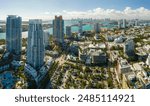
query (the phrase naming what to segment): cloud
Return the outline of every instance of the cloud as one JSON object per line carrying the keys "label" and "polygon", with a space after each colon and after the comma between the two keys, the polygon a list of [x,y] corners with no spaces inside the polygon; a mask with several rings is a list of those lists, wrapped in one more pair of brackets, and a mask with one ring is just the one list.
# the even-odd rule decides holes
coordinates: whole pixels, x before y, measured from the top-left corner
{"label": "cloud", "polygon": [[[23,17],[23,20],[33,19],[36,18],[48,20],[50,19],[54,19],[54,16],[57,15],[62,15],[64,19],[70,19],[74,18],[72,19],[79,18],[85,18],[102,19],[106,18],[117,19],[139,19],[150,20],[150,10],[143,7],[141,7],[134,9],[130,7],[126,7],[125,9],[121,10],[111,9],[95,8],[90,10],[84,11],[72,11],[64,10],[55,12],[54,10],[53,12],[49,11],[41,12],[41,14],[37,14],[35,18],[35,15],[27,15],[29,14],[23,15],[19,15]],[[1,19],[6,19],[7,14],[3,15],[0,15]],[[0,11],[1,13],[1,8]]]}
{"label": "cloud", "polygon": [[[122,18],[131,19],[136,19],[134,18],[143,19],[150,19],[150,10],[143,7],[137,8],[138,9],[133,9],[130,7],[126,7],[124,10],[120,11],[121,10],[111,9],[95,8],[95,9],[84,11],[70,11],[64,10],[60,12],[55,13],[51,13],[54,15],[63,15],[64,19],[79,18],[89,18],[102,19],[106,18],[117,19],[124,19]],[[47,15],[49,13],[50,14],[49,12],[46,12]]]}
{"label": "cloud", "polygon": [[45,15],[49,15],[51,13],[49,12],[44,12]]}

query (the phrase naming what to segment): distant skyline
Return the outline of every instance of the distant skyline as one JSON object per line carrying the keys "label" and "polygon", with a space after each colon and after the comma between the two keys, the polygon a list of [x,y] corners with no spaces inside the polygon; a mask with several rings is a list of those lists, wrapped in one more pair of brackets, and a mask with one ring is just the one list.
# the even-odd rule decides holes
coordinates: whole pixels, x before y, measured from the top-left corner
{"label": "distant skyline", "polygon": [[49,19],[54,19],[54,16],[57,15],[63,15],[64,20],[65,19],[78,18],[92,18],[101,19],[105,18],[118,19],[126,18],[127,19],[132,19],[136,18],[143,19],[150,19],[150,5],[149,7],[150,1],[148,0],[1,0],[0,3],[0,20],[5,20],[8,14],[9,15],[18,15],[24,18],[23,19],[23,20],[34,19],[36,18],[48,20]]}

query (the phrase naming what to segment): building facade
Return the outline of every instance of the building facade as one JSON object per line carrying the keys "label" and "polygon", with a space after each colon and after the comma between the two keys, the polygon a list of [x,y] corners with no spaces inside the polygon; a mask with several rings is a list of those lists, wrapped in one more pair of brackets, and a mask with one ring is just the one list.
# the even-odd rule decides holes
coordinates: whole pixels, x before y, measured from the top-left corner
{"label": "building facade", "polygon": [[44,32],[44,42],[45,48],[49,46],[50,44],[50,36],[49,32]]}
{"label": "building facade", "polygon": [[95,33],[100,33],[100,24],[99,23],[95,23],[94,28],[95,29]]}
{"label": "building facade", "polygon": [[135,52],[135,44],[133,40],[132,39],[128,39],[125,43],[124,47],[124,51],[126,55],[131,56],[133,56]]}
{"label": "building facade", "polygon": [[44,34],[42,26],[42,20],[35,19],[37,20],[29,20],[29,25],[28,38],[27,53],[27,64],[30,64],[34,69],[39,70],[44,63],[44,54],[45,56],[44,49],[45,51],[44,46]]}
{"label": "building facade", "polygon": [[126,19],[123,19],[123,28],[126,28],[127,26]]}
{"label": "building facade", "polygon": [[131,72],[131,68],[130,65],[126,59],[119,59],[117,65],[117,72],[120,76],[120,74],[124,74],[130,72]]}
{"label": "building facade", "polygon": [[61,43],[65,42],[64,41],[64,21],[62,17],[62,16],[57,17],[59,16],[55,16],[55,19],[53,21],[53,35],[56,41],[56,42]]}
{"label": "building facade", "polygon": [[72,35],[71,28],[71,27],[72,26],[66,26],[66,34],[69,39]]}
{"label": "building facade", "polygon": [[20,60],[21,56],[22,40],[22,18],[18,16],[14,15],[10,15],[7,17],[6,28],[6,51],[13,54],[14,55],[14,59],[16,60]]}
{"label": "building facade", "polygon": [[121,26],[121,20],[118,20],[118,27],[120,30]]}
{"label": "building facade", "polygon": [[139,26],[139,20],[137,18],[135,21],[135,26]]}
{"label": "building facade", "polygon": [[82,26],[83,22],[81,21],[79,21],[79,32],[81,35],[83,31]]}

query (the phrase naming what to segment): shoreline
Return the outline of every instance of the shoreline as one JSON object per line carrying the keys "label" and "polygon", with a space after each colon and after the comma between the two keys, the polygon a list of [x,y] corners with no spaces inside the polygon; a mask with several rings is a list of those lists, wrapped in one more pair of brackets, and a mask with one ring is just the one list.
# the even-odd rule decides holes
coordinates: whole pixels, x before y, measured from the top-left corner
{"label": "shoreline", "polygon": [[[5,40],[6,39],[5,36],[6,38],[6,33],[0,33],[0,40]],[[27,38],[28,34],[27,30],[26,32],[22,32],[22,38]]]}

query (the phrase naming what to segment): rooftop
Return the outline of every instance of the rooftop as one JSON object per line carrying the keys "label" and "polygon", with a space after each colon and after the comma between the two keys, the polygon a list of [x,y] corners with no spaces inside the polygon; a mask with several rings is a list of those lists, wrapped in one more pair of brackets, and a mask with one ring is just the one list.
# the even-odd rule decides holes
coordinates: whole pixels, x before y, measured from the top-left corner
{"label": "rooftop", "polygon": [[137,75],[133,72],[129,72],[125,74],[125,75],[128,80],[131,80],[135,78],[136,76]]}
{"label": "rooftop", "polygon": [[135,63],[134,65],[133,63],[133,66],[136,72],[137,71],[142,71],[142,68],[140,64],[139,63]]}
{"label": "rooftop", "polygon": [[120,62],[121,68],[131,67],[130,66],[130,65],[127,61],[126,59],[121,59]]}
{"label": "rooftop", "polygon": [[91,53],[88,53],[94,56],[105,55],[107,55],[101,50],[96,50],[94,49],[93,51],[93,49],[89,51]]}
{"label": "rooftop", "polygon": [[35,77],[33,78],[37,77],[37,71],[32,67],[28,64],[25,64],[25,71],[33,77]]}

